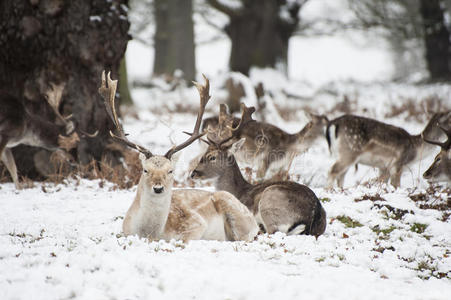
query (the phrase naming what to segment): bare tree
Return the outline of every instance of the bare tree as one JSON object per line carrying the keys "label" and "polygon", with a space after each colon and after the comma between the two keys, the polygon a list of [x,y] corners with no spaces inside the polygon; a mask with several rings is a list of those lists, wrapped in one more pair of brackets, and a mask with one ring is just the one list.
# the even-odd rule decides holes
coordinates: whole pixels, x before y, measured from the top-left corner
{"label": "bare tree", "polygon": [[154,74],[163,74],[172,75],[175,70],[181,70],[186,80],[195,80],[194,25],[192,17],[193,11],[192,4],[192,0],[154,0],[154,17],[156,26],[154,38],[155,56],[153,70]]}
{"label": "bare tree", "polygon": [[438,0],[348,0],[350,7],[354,12],[358,20],[352,27],[366,30],[370,28],[382,28],[393,46],[395,51],[395,64],[398,72],[397,76],[407,75],[412,70],[412,66],[418,66],[420,61],[419,56],[423,56],[423,60],[428,71],[431,80],[449,80],[451,73],[450,63],[451,57],[449,41],[450,33],[448,27],[450,25],[445,23],[446,1]]}
{"label": "bare tree", "polygon": [[232,45],[229,65],[232,71],[237,71],[247,75],[251,66],[264,67],[272,67],[281,69],[286,73],[288,60],[288,42],[290,38],[296,30],[299,22],[299,11],[308,0],[297,0],[293,1],[281,0],[245,0],[235,1],[236,5],[232,6],[225,3],[219,0],[206,0],[212,7],[228,16],[229,21],[224,30],[231,41]]}

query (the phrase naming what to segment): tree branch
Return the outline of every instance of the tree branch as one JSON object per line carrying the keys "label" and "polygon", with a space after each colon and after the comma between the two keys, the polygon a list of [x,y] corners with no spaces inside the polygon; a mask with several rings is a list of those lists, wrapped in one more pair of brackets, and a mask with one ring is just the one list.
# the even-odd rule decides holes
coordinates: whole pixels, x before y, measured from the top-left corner
{"label": "tree branch", "polygon": [[206,0],[209,5],[221,12],[231,17],[235,16],[239,14],[239,10],[238,10],[226,5],[219,0]]}

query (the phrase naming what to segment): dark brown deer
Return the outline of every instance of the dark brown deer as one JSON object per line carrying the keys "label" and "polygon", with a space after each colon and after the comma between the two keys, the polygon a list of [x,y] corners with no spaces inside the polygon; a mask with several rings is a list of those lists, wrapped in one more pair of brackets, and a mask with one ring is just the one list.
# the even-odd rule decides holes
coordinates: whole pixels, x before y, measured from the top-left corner
{"label": "dark brown deer", "polygon": [[[246,140],[244,137],[230,145],[230,141],[236,140],[237,136],[241,135],[240,131],[246,128],[252,120],[251,115],[255,109],[242,105],[243,110],[242,115],[237,126],[232,128],[232,135],[225,138],[218,139],[218,134],[208,134],[205,142],[209,144],[207,151],[202,157],[196,168],[192,172],[191,177],[195,179],[213,179],[217,190],[224,190],[233,194],[255,214],[258,223],[262,225],[267,233],[273,233],[279,231],[289,234],[309,234],[317,237],[325,231],[326,225],[326,214],[320,202],[312,190],[306,186],[290,181],[269,182],[253,185],[247,182],[242,175],[235,158],[235,154],[240,151]],[[219,124],[223,129],[225,124]]]}
{"label": "dark brown deer", "polygon": [[[324,135],[324,129],[328,122],[327,117],[320,115],[316,115],[310,114],[310,121],[305,125],[303,129],[296,133],[290,134],[279,128],[271,124],[253,120],[247,123],[233,139],[229,141],[230,144],[243,138],[246,140],[240,150],[235,153],[235,157],[238,162],[247,164],[257,167],[257,179],[269,178],[272,174],[276,174],[282,171],[287,173],[290,166],[291,162],[295,155],[307,151],[315,141]],[[210,131],[210,136],[214,131],[220,134],[219,138],[227,137],[231,135],[229,128],[238,125],[240,119],[232,116],[228,114],[226,106],[221,104],[219,116],[204,119],[203,128]]]}
{"label": "dark brown deer", "polygon": [[5,92],[0,92],[0,153],[1,159],[8,170],[17,189],[21,189],[17,173],[17,169],[11,149],[20,144],[45,148],[51,151],[59,150],[61,144],[65,144],[66,148],[74,147],[79,137],[73,134],[75,130],[73,122],[62,116],[58,110],[64,86],[63,84],[58,85],[52,84],[45,96],[49,104],[63,125],[58,125],[47,120],[35,114],[29,113],[22,102],[15,97]]}
{"label": "dark brown deer", "polygon": [[441,146],[441,151],[438,153],[430,167],[423,173],[423,178],[432,183],[437,182],[447,182],[449,185],[451,182],[451,127],[445,129],[443,126],[439,126],[447,136],[447,140],[444,142],[432,141],[427,138],[423,137],[424,141],[433,145]]}
{"label": "dark brown deer", "polygon": [[[399,187],[401,174],[405,170],[407,166],[431,154],[435,151],[435,147],[431,144],[425,143],[420,134],[416,135],[412,135],[403,129],[398,127],[377,121],[373,119],[351,115],[345,115],[329,122],[326,131],[326,137],[331,153],[337,156],[337,160],[330,170],[328,180],[328,187],[332,187],[336,180],[339,187],[343,187],[345,174],[350,167],[355,164],[361,164],[379,168],[379,179],[383,182],[388,182],[389,180],[394,187]],[[423,131],[424,135],[433,139],[436,138],[442,134],[436,124],[441,120],[449,118],[449,113],[435,113]]]}
{"label": "dark brown deer", "polygon": [[124,235],[134,235],[155,240],[163,239],[167,240],[176,239],[187,241],[195,239],[236,240],[252,241],[258,232],[258,227],[253,216],[246,207],[242,204],[231,194],[223,191],[219,192],[211,192],[193,189],[181,189],[173,190],[174,179],[173,174],[176,158],[174,154],[188,146],[203,135],[200,129],[203,114],[209,98],[209,81],[204,75],[205,85],[194,83],[200,94],[200,107],[192,135],[184,142],[168,150],[165,155],[154,155],[151,151],[128,140],[119,121],[115,108],[114,102],[117,85],[117,80],[113,80],[103,72],[102,77],[102,83],[99,92],[104,99],[107,112],[116,127],[118,134],[109,133],[114,139],[140,152],[143,171],[138,186],[137,194],[124,219],[123,226]]}

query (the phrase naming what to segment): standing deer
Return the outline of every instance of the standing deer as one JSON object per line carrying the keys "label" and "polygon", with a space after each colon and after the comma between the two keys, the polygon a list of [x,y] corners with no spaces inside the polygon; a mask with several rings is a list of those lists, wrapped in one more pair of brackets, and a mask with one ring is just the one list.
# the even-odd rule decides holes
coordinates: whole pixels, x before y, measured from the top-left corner
{"label": "standing deer", "polygon": [[249,108],[242,104],[242,116],[237,126],[232,128],[232,135],[225,138],[217,139],[218,135],[208,135],[205,142],[209,145],[207,151],[202,157],[196,168],[192,172],[191,177],[195,179],[214,179],[217,190],[224,190],[230,192],[252,211],[260,225],[270,234],[280,231],[290,235],[303,233],[319,237],[326,229],[326,214],[320,202],[312,190],[306,186],[290,181],[269,182],[253,185],[247,182],[242,175],[235,158],[236,154],[246,142],[245,137],[231,144],[229,142],[234,140],[240,133],[252,120],[251,116],[255,109],[253,107]]}
{"label": "standing deer", "polygon": [[[323,132],[328,122],[327,116],[309,114],[311,120],[299,132],[292,134],[288,133],[277,127],[268,123],[260,122],[253,120],[247,123],[245,127],[229,142],[233,143],[245,137],[244,145],[235,153],[235,157],[238,162],[251,165],[257,167],[257,178],[261,179],[270,177],[271,173],[275,174],[281,171],[288,172],[292,160],[296,154],[304,152],[309,149],[316,140],[323,136]],[[219,116],[205,119],[203,123],[203,129],[208,128],[210,136],[214,132],[221,135],[219,138],[231,135],[229,128],[238,124],[240,119],[227,114],[227,109],[225,105],[221,103]]]}
{"label": "standing deer", "polygon": [[423,178],[431,182],[444,182],[451,183],[451,128],[446,129],[440,125],[440,127],[446,135],[448,139],[444,142],[433,141],[423,137],[424,141],[433,145],[441,146],[441,151],[438,153],[430,167],[423,173]]}
{"label": "standing deer", "polygon": [[35,114],[30,113],[26,110],[24,105],[20,100],[5,92],[0,92],[0,153],[1,159],[8,170],[17,189],[21,189],[17,173],[17,169],[11,149],[20,144],[39,147],[52,151],[58,150],[61,144],[65,144],[66,148],[74,147],[79,137],[73,134],[75,129],[73,122],[62,116],[58,110],[60,103],[64,85],[56,85],[52,84],[52,88],[47,91],[46,96],[47,101],[57,116],[64,125],[62,126],[57,125]]}
{"label": "standing deer", "polygon": [[102,73],[102,84],[99,91],[104,100],[107,111],[120,135],[110,134],[114,139],[140,152],[143,171],[138,186],[136,197],[127,212],[123,224],[123,231],[125,235],[136,235],[156,240],[163,239],[180,239],[186,241],[200,239],[226,240],[233,241],[239,240],[252,241],[258,232],[258,226],[252,214],[234,196],[227,192],[211,192],[193,189],[179,189],[173,190],[173,171],[176,160],[174,154],[188,146],[204,134],[199,132],[205,107],[210,97],[209,92],[209,81],[204,75],[205,85],[194,83],[200,93],[200,108],[192,134],[185,142],[168,150],[165,155],[154,155],[148,150],[128,140],[118,119],[115,108],[114,101],[117,85],[117,80],[112,81],[109,74],[106,83],[105,72]]}
{"label": "standing deer", "polygon": [[[336,180],[339,187],[343,188],[344,178],[346,173],[350,166],[358,163],[378,168],[379,170],[379,179],[384,182],[390,181],[394,187],[399,187],[401,174],[407,166],[433,153],[435,147],[427,143],[425,143],[420,134],[416,135],[412,135],[403,129],[399,127],[394,126],[371,119],[352,115],[345,115],[330,121],[326,129],[326,137],[331,153],[336,155],[337,159],[329,172],[328,183],[330,189]],[[449,118],[449,113],[435,113],[423,131],[423,135],[433,138],[440,137],[441,133],[436,125],[440,120]]]}

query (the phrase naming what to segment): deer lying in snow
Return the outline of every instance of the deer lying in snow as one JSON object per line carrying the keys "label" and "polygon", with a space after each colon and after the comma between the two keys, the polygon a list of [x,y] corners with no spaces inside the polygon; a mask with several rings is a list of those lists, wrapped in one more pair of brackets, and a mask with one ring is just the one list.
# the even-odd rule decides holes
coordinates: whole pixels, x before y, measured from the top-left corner
{"label": "deer lying in snow", "polygon": [[8,170],[17,189],[21,189],[17,173],[17,169],[11,149],[19,144],[40,147],[53,151],[58,150],[63,143],[68,148],[74,147],[78,141],[78,136],[74,134],[75,128],[73,122],[59,113],[58,108],[60,104],[62,93],[64,88],[64,84],[56,85],[52,84],[52,88],[47,91],[46,99],[58,118],[63,124],[62,126],[52,123],[45,119],[37,115],[29,113],[25,108],[24,104],[17,98],[5,92],[0,92],[0,157]]}
{"label": "deer lying in snow", "polygon": [[[232,129],[232,135],[218,140],[218,134],[207,135],[208,149],[191,175],[192,178],[203,179],[215,179],[216,190],[224,190],[233,194],[254,213],[259,224],[270,234],[279,231],[289,234],[309,234],[317,237],[325,231],[326,225],[326,214],[320,202],[312,190],[306,186],[290,181],[270,182],[253,185],[247,182],[243,177],[234,156],[245,143],[245,137],[232,144],[228,143],[241,135],[240,131],[245,129],[252,120],[251,116],[255,109],[242,105],[243,111],[238,125]],[[224,124],[219,124],[221,128],[225,128]]]}
{"label": "deer lying in snow", "polygon": [[[350,166],[358,163],[378,168],[380,181],[387,182],[389,180],[394,187],[399,187],[401,174],[408,165],[417,161],[428,155],[432,154],[435,150],[435,146],[425,143],[420,134],[416,135],[411,135],[402,128],[383,123],[372,119],[351,115],[345,115],[329,122],[326,131],[326,137],[331,153],[338,157],[335,163],[330,170],[328,180],[328,186],[332,187],[336,179],[339,187],[343,187],[344,179],[346,173]],[[436,125],[440,120],[449,118],[449,113],[436,113],[431,119],[423,131],[424,135],[431,138],[436,138],[442,134]]]}
{"label": "deer lying in snow", "polygon": [[433,182],[446,182],[451,185],[451,127],[446,129],[442,126],[438,126],[446,133],[447,139],[445,142],[441,142],[433,141],[423,137],[424,141],[433,145],[441,146],[441,151],[438,153],[430,167],[424,173],[422,177],[432,183]]}
{"label": "deer lying in snow", "polygon": [[[275,126],[268,123],[260,122],[253,120],[247,123],[233,139],[229,143],[231,144],[243,138],[245,139],[243,146],[235,154],[235,158],[239,162],[251,165],[257,167],[257,178],[260,179],[271,177],[271,173],[276,174],[281,171],[287,172],[295,155],[307,151],[315,141],[323,136],[323,132],[328,122],[326,116],[309,114],[311,120],[305,125],[303,129],[296,133],[290,134]],[[203,129],[208,129],[210,137],[213,134],[219,134],[218,138],[223,138],[231,135],[230,128],[238,125],[240,119],[232,116],[227,113],[226,105],[221,104],[219,116],[205,119],[203,123]]]}
{"label": "deer lying in snow", "polygon": [[148,150],[128,140],[120,124],[115,110],[114,101],[117,84],[117,80],[111,80],[109,73],[107,84],[104,71],[102,77],[102,84],[99,91],[104,99],[107,111],[120,135],[109,134],[115,139],[139,151],[143,169],[135,199],[126,214],[123,224],[123,231],[125,235],[135,235],[152,239],[180,239],[186,241],[196,239],[207,239],[235,241],[239,240],[252,241],[258,232],[258,226],[253,216],[246,207],[239,202],[233,195],[227,192],[210,192],[193,189],[181,189],[173,190],[173,171],[175,163],[174,154],[188,146],[203,135],[199,131],[205,107],[209,99],[209,80],[204,76],[206,82],[205,86],[195,83],[200,95],[200,108],[193,132],[188,140],[177,146],[172,148],[163,156],[153,154]]}

